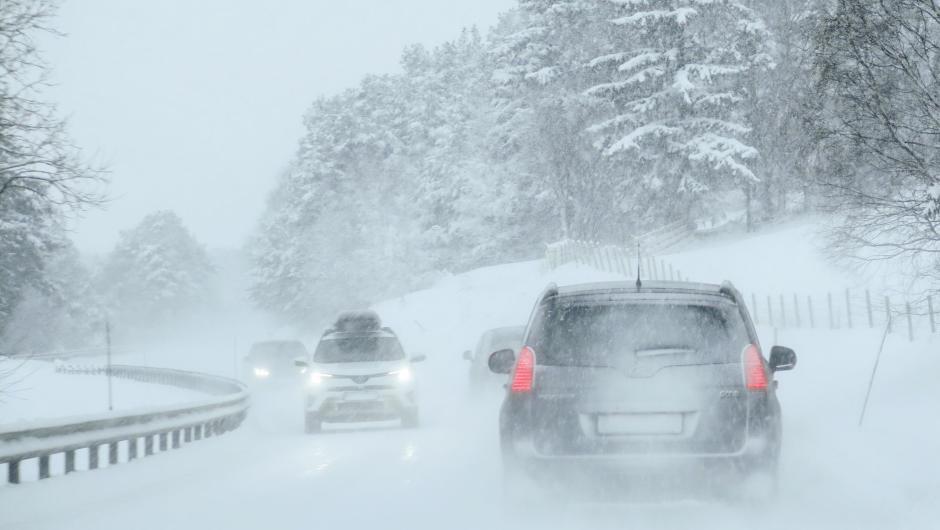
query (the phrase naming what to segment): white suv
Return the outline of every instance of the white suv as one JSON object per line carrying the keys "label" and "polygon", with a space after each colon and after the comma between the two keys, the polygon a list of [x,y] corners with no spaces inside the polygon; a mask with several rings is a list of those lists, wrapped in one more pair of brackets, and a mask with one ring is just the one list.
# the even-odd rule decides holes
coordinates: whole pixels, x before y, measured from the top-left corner
{"label": "white suv", "polygon": [[341,314],[335,327],[323,335],[311,359],[297,360],[307,374],[305,408],[305,429],[307,433],[319,432],[323,422],[379,421],[400,418],[404,427],[417,427],[419,422],[415,375],[411,364],[425,360],[424,355],[407,358],[396,335],[388,328],[380,327],[378,316],[372,313]]}

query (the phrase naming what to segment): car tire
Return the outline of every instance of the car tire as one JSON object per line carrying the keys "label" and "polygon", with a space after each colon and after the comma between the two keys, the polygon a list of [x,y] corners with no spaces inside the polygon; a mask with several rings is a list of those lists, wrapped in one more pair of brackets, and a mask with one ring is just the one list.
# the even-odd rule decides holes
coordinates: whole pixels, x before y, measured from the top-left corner
{"label": "car tire", "polygon": [[403,428],[410,429],[418,428],[420,424],[419,414],[417,408],[412,410],[408,410],[402,414],[401,420]]}
{"label": "car tire", "polygon": [[322,428],[322,421],[317,413],[309,412],[305,414],[305,434],[312,434],[321,432]]}

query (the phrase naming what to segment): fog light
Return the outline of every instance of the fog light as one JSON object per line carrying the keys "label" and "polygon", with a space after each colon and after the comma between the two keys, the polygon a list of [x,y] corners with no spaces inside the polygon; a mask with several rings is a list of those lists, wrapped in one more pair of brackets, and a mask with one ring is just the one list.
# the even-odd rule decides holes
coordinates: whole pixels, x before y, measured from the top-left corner
{"label": "fog light", "polygon": [[263,379],[268,377],[270,376],[270,372],[269,370],[265,368],[257,367],[258,368],[254,368],[253,372],[255,376],[255,377]]}

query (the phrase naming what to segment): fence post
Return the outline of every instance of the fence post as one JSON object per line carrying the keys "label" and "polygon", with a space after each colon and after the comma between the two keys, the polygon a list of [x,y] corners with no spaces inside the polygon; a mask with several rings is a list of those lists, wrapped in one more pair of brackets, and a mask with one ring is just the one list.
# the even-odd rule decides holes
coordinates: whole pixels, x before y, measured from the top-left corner
{"label": "fence post", "polygon": [[887,327],[888,333],[892,332],[893,325],[891,315],[891,307],[890,300],[889,296],[885,296],[885,309],[886,313]]}
{"label": "fence post", "polygon": [[833,308],[832,297],[831,292],[827,292],[828,309],[829,319],[829,330],[835,329],[834,322]]}
{"label": "fence post", "polygon": [[812,297],[811,295],[807,295],[808,310],[808,314],[810,326],[811,329],[815,328],[814,315]]}
{"label": "fence post", "polygon": [[801,322],[801,318],[798,305],[799,307],[798,297],[796,293],[793,294],[794,310],[795,324],[796,328],[801,328],[802,323]]}
{"label": "fence post", "polygon": [[758,306],[757,301],[756,294],[752,292],[751,294],[752,302],[751,307],[752,305],[753,316],[755,323],[759,325],[758,310]]}
{"label": "fence post", "polygon": [[936,326],[935,321],[934,310],[932,300],[932,296],[928,295],[927,299],[928,305],[928,310],[930,326],[932,334],[936,332]]}
{"label": "fence post", "polygon": [[785,310],[785,302],[784,295],[780,293],[779,297],[781,314],[781,328],[787,328],[787,322]]}
{"label": "fence post", "polygon": [[905,305],[907,316],[908,331],[909,341],[913,341],[914,339],[913,331],[912,318],[910,302],[908,301]]}
{"label": "fence post", "polygon": [[866,298],[867,316],[868,316],[869,328],[873,328],[874,324],[872,308],[870,295],[870,291],[866,288],[865,294]]}
{"label": "fence post", "polygon": [[767,295],[768,322],[770,326],[774,326],[774,323],[772,307],[771,296]]}
{"label": "fence post", "polygon": [[852,314],[850,298],[850,289],[846,287],[845,294],[846,315],[847,321],[847,325],[848,329],[852,329],[853,325],[852,318]]}

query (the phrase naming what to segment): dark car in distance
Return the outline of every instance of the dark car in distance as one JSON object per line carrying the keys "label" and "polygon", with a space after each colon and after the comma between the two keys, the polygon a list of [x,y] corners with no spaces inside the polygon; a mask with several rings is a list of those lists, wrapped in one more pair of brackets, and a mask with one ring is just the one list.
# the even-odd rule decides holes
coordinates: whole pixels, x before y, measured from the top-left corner
{"label": "dark car in distance", "polygon": [[248,379],[258,382],[264,382],[276,380],[299,380],[299,372],[295,364],[295,358],[307,356],[307,350],[303,343],[297,340],[269,340],[254,343],[244,361],[248,374]]}
{"label": "dark car in distance", "polygon": [[742,298],[730,283],[716,285],[681,282],[617,282],[548,288],[536,302],[520,352],[505,349],[491,354],[488,364],[493,372],[511,374],[498,421],[507,493],[513,496],[520,483],[545,483],[544,477],[603,476],[627,483],[633,478],[672,476],[689,483],[690,476],[726,484],[752,484],[751,477],[763,476],[771,487],[758,495],[764,497],[774,490],[781,443],[781,413],[773,373],[794,368],[797,356],[788,348],[773,346],[769,360],[764,357],[751,319]]}

